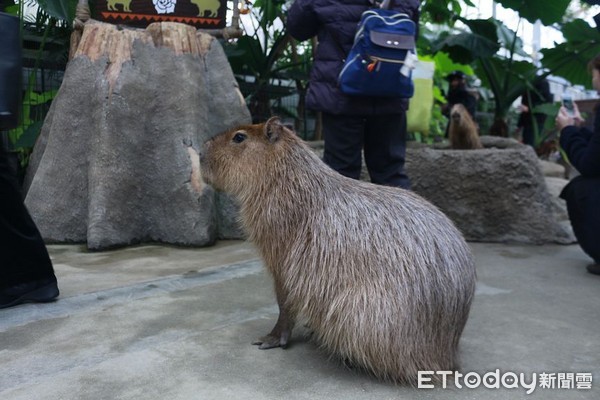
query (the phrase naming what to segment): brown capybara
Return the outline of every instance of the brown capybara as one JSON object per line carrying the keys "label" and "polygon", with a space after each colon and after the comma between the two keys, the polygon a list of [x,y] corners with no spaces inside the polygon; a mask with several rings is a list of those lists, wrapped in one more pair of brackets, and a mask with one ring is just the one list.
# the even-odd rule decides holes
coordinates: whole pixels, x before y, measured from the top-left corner
{"label": "brown capybara", "polygon": [[479,149],[483,148],[479,137],[477,124],[473,120],[466,108],[461,104],[455,104],[450,111],[449,139],[451,149],[458,149],[467,150],[472,149]]}
{"label": "brown capybara", "polygon": [[468,316],[474,293],[476,274],[470,248],[452,222],[432,204],[410,191],[363,182],[344,177],[328,167],[294,134],[273,117],[267,123],[244,126],[221,134],[206,142],[201,155],[201,166],[204,180],[218,189],[232,194],[239,200],[241,221],[251,241],[255,243],[273,277],[280,314],[273,331],[256,342],[263,349],[286,346],[296,319],[302,317],[320,345],[343,360],[367,370],[382,379],[402,383],[416,383],[418,370],[453,370],[457,359],[457,346]]}

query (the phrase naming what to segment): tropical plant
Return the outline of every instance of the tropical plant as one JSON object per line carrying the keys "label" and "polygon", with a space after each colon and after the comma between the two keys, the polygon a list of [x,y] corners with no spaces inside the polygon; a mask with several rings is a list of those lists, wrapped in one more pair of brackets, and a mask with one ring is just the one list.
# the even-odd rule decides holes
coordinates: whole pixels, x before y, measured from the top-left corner
{"label": "tropical plant", "polygon": [[456,15],[461,15],[463,10],[463,6],[475,7],[475,4],[468,0],[460,1],[462,0],[426,0],[422,2],[420,20],[421,24],[430,23],[440,26],[453,26],[454,24]]}
{"label": "tropical plant", "polygon": [[[273,114],[273,101],[299,92],[301,97],[305,90],[311,55],[310,47],[299,46],[287,32],[285,28],[285,0],[257,0],[253,5],[251,12],[253,17],[246,19],[252,26],[245,27],[246,35],[236,41],[225,46],[229,61],[235,74],[239,77],[251,76],[254,80],[249,83],[241,81],[241,85],[246,97],[248,106],[255,122],[265,120]],[[296,82],[296,87],[274,84],[277,79],[290,80]],[[297,112],[288,108],[279,108],[276,113],[296,116]],[[299,47],[305,51],[298,51]]]}
{"label": "tropical plant", "polygon": [[[589,87],[589,77],[585,71],[585,64],[596,54],[600,52],[600,33],[593,29],[584,20],[574,20],[563,25],[562,29],[566,42],[551,49],[543,49],[542,69],[528,61],[528,56],[523,50],[522,42],[515,31],[508,29],[502,22],[492,18],[486,20],[478,19],[468,20],[455,14],[455,19],[461,22],[468,28],[462,31],[442,34],[433,46],[434,51],[444,51],[456,62],[473,65],[477,74],[482,80],[483,85],[489,87],[493,94],[495,106],[494,111],[494,122],[489,133],[503,136],[507,135],[508,127],[506,118],[511,105],[521,95],[529,90],[534,90],[535,83],[551,74],[563,76],[574,84],[583,84]],[[570,0],[558,0],[551,2],[540,0],[500,0],[499,3],[518,12],[520,16],[519,24],[524,19],[533,23],[539,19],[543,24],[548,25],[560,23]]]}

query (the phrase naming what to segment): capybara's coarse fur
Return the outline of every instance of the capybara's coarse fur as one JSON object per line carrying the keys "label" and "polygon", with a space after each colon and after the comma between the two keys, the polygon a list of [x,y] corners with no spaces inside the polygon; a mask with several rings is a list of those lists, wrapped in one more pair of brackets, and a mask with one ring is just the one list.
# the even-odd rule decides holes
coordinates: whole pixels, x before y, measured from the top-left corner
{"label": "capybara's coarse fur", "polygon": [[461,104],[454,104],[450,113],[449,138],[451,149],[462,149],[466,150],[471,149],[479,149],[483,148],[479,137],[477,124],[473,120],[466,108]]}
{"label": "capybara's coarse fur", "polygon": [[415,383],[418,370],[452,370],[455,366],[458,343],[468,316],[474,293],[476,274],[470,249],[453,223],[432,204],[410,191],[363,182],[344,177],[328,167],[292,132],[274,118],[265,123],[240,127],[217,136],[205,143],[201,157],[202,172],[205,180],[216,188],[233,194],[239,200],[241,220],[250,240],[256,244],[274,280],[280,314],[274,329],[256,342],[261,348],[286,347],[296,318],[302,316],[320,345],[343,360],[366,369],[381,379],[402,383]]}

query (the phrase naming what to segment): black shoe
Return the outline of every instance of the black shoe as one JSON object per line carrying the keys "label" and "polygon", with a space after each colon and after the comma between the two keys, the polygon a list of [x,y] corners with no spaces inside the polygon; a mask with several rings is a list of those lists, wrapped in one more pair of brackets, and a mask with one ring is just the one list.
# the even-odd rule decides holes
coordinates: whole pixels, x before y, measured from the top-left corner
{"label": "black shoe", "polygon": [[591,264],[587,266],[587,271],[592,274],[599,275],[600,275],[600,264],[596,263],[595,264]]}
{"label": "black shoe", "polygon": [[14,306],[28,302],[50,302],[55,300],[59,296],[59,291],[56,280],[55,278],[48,278],[35,281],[19,284],[0,290],[0,309]]}

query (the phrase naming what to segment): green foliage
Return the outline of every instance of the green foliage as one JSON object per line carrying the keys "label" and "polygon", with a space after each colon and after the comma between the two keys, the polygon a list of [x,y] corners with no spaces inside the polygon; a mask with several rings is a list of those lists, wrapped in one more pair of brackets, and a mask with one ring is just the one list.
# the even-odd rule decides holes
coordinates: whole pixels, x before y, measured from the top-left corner
{"label": "green foliage", "polygon": [[544,131],[548,131],[553,129],[555,125],[554,117],[557,115],[559,110],[561,106],[560,102],[556,102],[554,103],[549,103],[541,104],[533,108],[532,112],[535,113],[545,114],[547,117],[544,127],[539,127]]}
{"label": "green foliage", "polygon": [[43,118],[33,115],[32,108],[37,107],[44,106],[48,107],[57,94],[58,90],[53,90],[40,93],[33,91],[33,87],[35,82],[35,69],[30,76],[28,88],[23,97],[21,109],[21,121],[19,126],[8,131],[8,137],[13,150],[19,153],[20,164],[24,167],[28,164],[29,157],[41,130],[43,123]]}
{"label": "green foliage", "polygon": [[429,22],[440,25],[447,25],[452,26],[454,22],[454,16],[462,14],[462,4],[469,6],[474,6],[476,5],[469,0],[462,2],[459,0],[427,0],[422,2],[420,21],[423,22]]}
{"label": "green foliage", "polygon": [[[254,76],[254,82],[250,84],[241,82],[241,86],[251,113],[256,121],[264,120],[274,113],[288,114],[293,113],[289,108],[276,110],[272,109],[275,100],[288,96],[298,91],[302,91],[306,85],[312,52],[310,46],[299,46],[286,31],[284,21],[284,10],[285,0],[257,0],[252,9],[253,19],[253,26],[247,31],[248,35],[244,36],[233,43],[229,43],[224,46],[230,63],[235,74],[239,76]],[[296,81],[296,88],[273,84],[278,79],[288,79]]]}
{"label": "green foliage", "polygon": [[571,0],[497,0],[503,7],[517,11],[521,17],[532,23],[539,19],[544,25],[550,25],[561,21],[566,12],[568,6]]}
{"label": "green foliage", "polygon": [[22,122],[20,126],[9,131],[9,139],[15,149],[25,149],[34,145],[40,130],[43,121],[33,119],[31,110],[33,106],[39,106],[48,104],[53,100],[57,93],[57,90],[54,90],[41,93],[34,93],[30,87],[24,96],[22,110]]}
{"label": "green foliage", "polygon": [[[40,18],[47,20],[53,19],[53,22],[49,25],[57,25],[63,27],[67,27],[75,17],[75,11],[78,0],[26,0],[22,1],[18,1],[14,4],[6,7],[6,12],[10,14],[20,16],[22,21],[31,22],[39,25],[45,23]],[[33,18],[24,14],[24,5],[31,6],[39,5],[37,15],[33,16]]]}
{"label": "green foliage", "polygon": [[478,34],[465,32],[452,35],[446,35],[433,51],[443,51],[450,55],[453,61],[463,64],[472,64],[477,57],[491,57],[499,50],[499,46],[496,40],[491,40]]}
{"label": "green foliage", "polygon": [[579,19],[564,24],[562,31],[566,41],[551,48],[541,50],[543,57],[543,65],[554,73],[563,77],[572,83],[582,85],[587,88],[591,88],[591,81],[589,72],[587,69],[588,62],[600,53],[600,33],[597,29],[592,27],[585,21]]}
{"label": "green foliage", "polygon": [[[468,28],[463,31],[441,33],[436,40],[432,41],[432,51],[437,52],[446,52],[454,62],[473,65],[476,73],[481,78],[483,86],[488,87],[493,94],[495,121],[504,128],[499,133],[506,133],[507,123],[506,119],[512,103],[527,90],[532,90],[536,81],[544,78],[550,74],[559,75],[576,84],[582,84],[589,87],[589,75],[586,71],[586,63],[600,51],[600,33],[582,20],[577,20],[564,24],[563,33],[567,42],[541,51],[544,56],[542,60],[544,70],[540,70],[530,62],[518,60],[527,58],[522,41],[515,32],[496,19],[475,19],[471,20],[455,15],[456,20],[460,20]],[[559,0],[551,2],[540,0],[500,0],[498,3],[519,13],[520,17],[534,23],[538,18],[546,25],[560,23],[569,4],[569,0]]]}
{"label": "green foliage", "polygon": [[470,65],[457,63],[452,60],[448,54],[442,51],[439,51],[434,55],[432,59],[435,63],[435,69],[436,75],[443,79],[450,73],[454,71],[461,71],[470,76],[474,75],[474,70]]}
{"label": "green foliage", "polygon": [[447,34],[440,37],[434,48],[435,51],[446,51],[454,61],[465,64],[470,64],[478,59],[495,57],[501,48],[507,49],[511,52],[511,56],[517,54],[521,56],[528,55],[524,52],[522,41],[516,34],[501,22],[492,18],[488,19],[477,19],[471,20],[459,18],[471,31],[451,35]]}
{"label": "green foliage", "polygon": [[38,3],[43,10],[49,15],[57,20],[69,22],[74,20],[76,7],[78,0],[37,0]]}
{"label": "green foliage", "polygon": [[440,107],[433,107],[432,112],[430,123],[430,129],[429,136],[426,142],[430,144],[436,141],[441,141],[445,136],[445,132],[447,124],[447,118],[443,115]]}
{"label": "green foliage", "polygon": [[555,103],[547,103],[539,105],[533,108],[532,113],[539,114],[546,114],[546,119],[543,126],[538,126],[536,119],[532,117],[532,121],[534,128],[534,142],[536,148],[541,145],[556,134],[555,125],[555,117],[558,113],[559,109],[561,105],[559,101]]}
{"label": "green foliage", "polygon": [[447,101],[441,90],[439,86],[437,86],[437,85],[433,87],[433,97],[435,102],[438,102],[443,104],[447,102]]}

